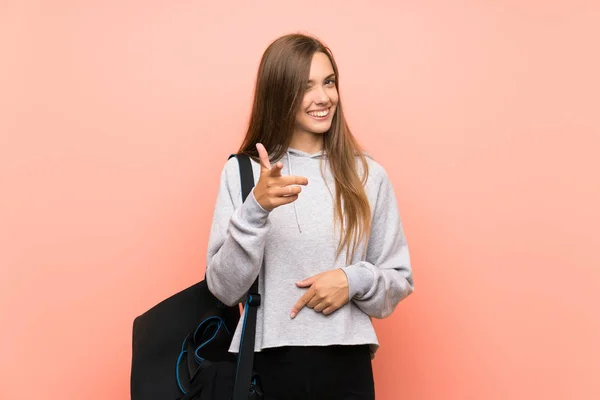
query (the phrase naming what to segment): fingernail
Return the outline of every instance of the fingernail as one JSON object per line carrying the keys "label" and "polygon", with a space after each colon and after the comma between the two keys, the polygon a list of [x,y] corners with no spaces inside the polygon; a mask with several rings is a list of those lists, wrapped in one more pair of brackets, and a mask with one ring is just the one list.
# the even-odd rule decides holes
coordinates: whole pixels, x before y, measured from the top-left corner
{"label": "fingernail", "polygon": [[296,314],[293,310],[290,314],[290,317],[293,319],[296,315]]}

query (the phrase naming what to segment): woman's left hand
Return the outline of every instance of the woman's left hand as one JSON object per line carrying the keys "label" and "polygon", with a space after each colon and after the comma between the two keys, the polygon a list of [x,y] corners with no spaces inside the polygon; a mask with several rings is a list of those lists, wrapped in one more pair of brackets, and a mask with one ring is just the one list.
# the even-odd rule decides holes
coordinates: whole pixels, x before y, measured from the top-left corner
{"label": "woman's left hand", "polygon": [[344,305],[349,301],[349,293],[347,276],[344,271],[338,268],[334,270],[328,271],[315,275],[300,282],[295,283],[298,287],[303,288],[310,287],[307,291],[298,301],[294,306],[290,314],[291,318],[295,317],[304,306],[312,308],[317,312],[322,312],[327,315],[332,313]]}

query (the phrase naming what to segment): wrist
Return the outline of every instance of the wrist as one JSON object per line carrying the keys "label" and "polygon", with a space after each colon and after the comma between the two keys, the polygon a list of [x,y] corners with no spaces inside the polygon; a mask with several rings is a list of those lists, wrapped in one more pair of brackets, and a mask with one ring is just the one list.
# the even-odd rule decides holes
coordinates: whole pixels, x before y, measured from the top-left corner
{"label": "wrist", "polygon": [[373,284],[374,276],[373,272],[366,267],[359,264],[355,264],[339,268],[345,273],[348,283],[348,287],[350,299],[363,297],[369,290]]}

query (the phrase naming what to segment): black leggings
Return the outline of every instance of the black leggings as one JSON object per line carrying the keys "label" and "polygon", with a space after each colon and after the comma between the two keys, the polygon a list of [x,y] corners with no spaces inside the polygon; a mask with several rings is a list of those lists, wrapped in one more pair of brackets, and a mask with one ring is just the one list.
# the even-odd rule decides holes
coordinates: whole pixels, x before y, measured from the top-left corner
{"label": "black leggings", "polygon": [[368,345],[345,346],[337,345],[336,346],[294,347],[284,347],[265,349],[260,352],[255,353],[254,369],[259,375],[264,394],[264,400],[303,400],[307,399],[316,400],[371,400],[375,399],[373,373]]}

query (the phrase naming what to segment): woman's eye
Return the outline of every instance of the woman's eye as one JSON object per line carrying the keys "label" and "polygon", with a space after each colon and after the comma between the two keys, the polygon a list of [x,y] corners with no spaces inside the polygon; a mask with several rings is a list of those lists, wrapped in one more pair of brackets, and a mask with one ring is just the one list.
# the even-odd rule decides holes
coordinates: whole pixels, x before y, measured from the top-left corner
{"label": "woman's eye", "polygon": [[325,82],[326,85],[333,85],[335,84],[335,80],[333,79],[327,79]]}

